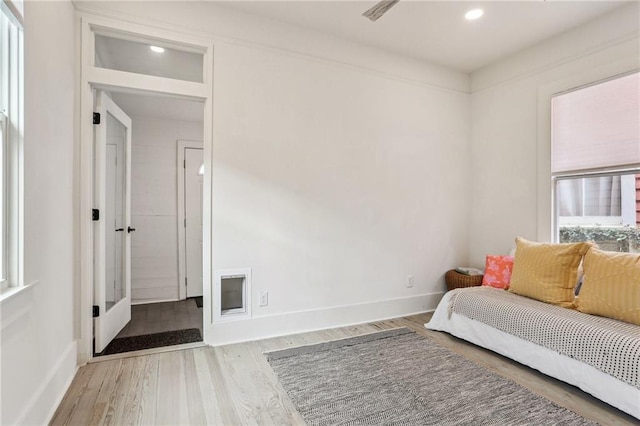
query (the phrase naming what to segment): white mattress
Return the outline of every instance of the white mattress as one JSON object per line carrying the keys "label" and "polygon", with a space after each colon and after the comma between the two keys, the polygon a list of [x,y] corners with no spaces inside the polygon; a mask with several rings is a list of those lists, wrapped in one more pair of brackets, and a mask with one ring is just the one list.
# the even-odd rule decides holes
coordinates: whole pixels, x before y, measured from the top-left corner
{"label": "white mattress", "polygon": [[449,318],[448,306],[452,293],[448,292],[444,296],[433,315],[431,321],[424,326],[428,329],[447,332],[455,336],[505,356],[579,388],[601,400],[635,417],[640,419],[640,390],[609,375],[587,364],[509,334],[478,321],[473,320],[453,312]]}

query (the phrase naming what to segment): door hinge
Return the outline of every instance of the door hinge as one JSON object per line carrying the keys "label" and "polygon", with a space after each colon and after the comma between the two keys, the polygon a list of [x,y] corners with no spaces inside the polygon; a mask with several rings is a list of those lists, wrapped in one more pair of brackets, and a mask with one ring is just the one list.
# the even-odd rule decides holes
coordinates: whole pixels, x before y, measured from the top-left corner
{"label": "door hinge", "polygon": [[93,318],[99,317],[99,306],[95,305],[93,305]]}
{"label": "door hinge", "polygon": [[100,124],[101,122],[101,115],[100,113],[94,112],[93,115],[93,124],[96,125]]}
{"label": "door hinge", "polygon": [[186,168],[186,160],[187,159],[183,160],[183,168],[187,169]]}
{"label": "door hinge", "polygon": [[186,218],[184,218],[183,221],[183,227],[187,228],[186,227]]}
{"label": "door hinge", "polygon": [[187,281],[188,283],[187,279],[188,280],[186,276],[185,278],[185,286],[187,286]]}
{"label": "door hinge", "polygon": [[92,220],[94,221],[98,221],[99,219],[99,209],[92,209]]}

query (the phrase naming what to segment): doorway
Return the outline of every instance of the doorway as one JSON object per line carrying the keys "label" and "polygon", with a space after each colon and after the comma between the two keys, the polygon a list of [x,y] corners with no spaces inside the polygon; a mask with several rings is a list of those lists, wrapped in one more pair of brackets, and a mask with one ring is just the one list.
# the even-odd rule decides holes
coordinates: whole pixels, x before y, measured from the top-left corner
{"label": "doorway", "polygon": [[[93,121],[97,90],[108,90],[122,109],[127,110],[119,96],[123,94],[144,96],[150,110],[166,110],[165,100],[181,100],[197,103],[202,117],[200,139],[203,143],[204,163],[203,206],[211,206],[211,161],[213,106],[213,40],[183,33],[176,33],[168,28],[152,27],[90,14],[85,14],[80,22],[81,39],[79,123],[79,217],[78,330],[78,363],[88,363],[94,356],[97,320],[95,316],[105,315],[105,310],[95,306],[98,301],[106,306],[106,288],[103,284],[98,290],[94,281],[97,275],[106,279],[104,267],[106,242],[96,230],[100,221],[93,220],[96,216],[94,179],[96,174],[94,144],[94,134],[97,129]],[[205,207],[203,213],[203,312],[201,318],[205,340],[211,335],[213,326],[211,311],[211,269],[212,265],[211,208]],[[143,227],[137,225],[139,218],[132,217],[129,226],[137,230],[129,237],[132,254],[137,250],[137,242],[141,237]],[[129,298],[135,307],[140,290],[134,287],[123,293],[123,300]],[[131,255],[131,285],[137,282],[139,271]],[[182,113],[181,108],[168,109],[173,115]],[[125,304],[115,302],[109,311]],[[95,247],[99,244],[105,249],[101,252]],[[101,258],[94,262],[97,253]]]}
{"label": "doorway", "polygon": [[203,295],[203,281],[202,268],[203,246],[203,191],[204,163],[202,142],[179,140],[177,144],[178,160],[177,174],[178,190],[178,222],[183,226],[178,228],[179,269],[180,280],[185,286],[180,296],[188,298],[197,298],[200,303]]}
{"label": "doorway", "polygon": [[[104,103],[117,110],[125,124],[115,121],[108,112],[106,122],[96,125],[95,151],[96,157],[95,194],[105,194],[99,209],[105,212],[97,223],[95,262],[96,303],[108,314],[111,306],[119,305],[120,317],[101,315],[95,319],[95,356],[202,341],[203,331],[202,269],[203,218],[203,145],[201,141],[187,143],[181,138],[202,139],[203,103],[149,95],[96,91],[96,105]],[[179,264],[184,264],[188,273],[182,280]],[[105,299],[102,305],[99,298],[102,293]],[[109,334],[99,332],[106,327]],[[99,138],[106,130],[106,139]],[[104,257],[104,269],[99,265]],[[183,253],[186,259],[178,260]]]}

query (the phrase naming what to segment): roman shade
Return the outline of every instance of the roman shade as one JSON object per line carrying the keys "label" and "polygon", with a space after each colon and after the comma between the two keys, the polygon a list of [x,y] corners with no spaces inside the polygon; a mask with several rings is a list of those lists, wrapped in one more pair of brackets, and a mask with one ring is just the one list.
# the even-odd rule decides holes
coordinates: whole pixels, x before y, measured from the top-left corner
{"label": "roman shade", "polygon": [[635,73],[577,90],[552,97],[552,173],[560,173],[564,172],[636,165],[640,164],[640,73]]}

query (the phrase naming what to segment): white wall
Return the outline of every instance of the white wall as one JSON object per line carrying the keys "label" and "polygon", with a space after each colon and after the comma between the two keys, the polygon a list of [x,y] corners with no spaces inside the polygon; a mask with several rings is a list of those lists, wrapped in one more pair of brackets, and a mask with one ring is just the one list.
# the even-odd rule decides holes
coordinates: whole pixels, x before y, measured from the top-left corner
{"label": "white wall", "polygon": [[[361,314],[363,320],[386,314],[375,302],[408,297],[397,304],[405,309],[425,310],[433,307],[424,295],[443,292],[442,274],[453,265],[466,261],[468,162],[468,95],[419,86],[339,66],[278,54],[249,47],[217,45],[214,74],[219,83],[214,90],[213,211],[213,269],[251,267],[252,271],[254,328],[266,316],[371,303]],[[218,333],[230,339],[233,333],[242,333],[240,324],[225,325],[230,334],[219,328]],[[260,308],[256,303],[260,291],[269,291],[269,306]],[[332,312],[337,321],[354,321],[360,318],[342,313]],[[415,275],[416,286],[409,290],[404,285],[408,275]],[[272,324],[260,333],[280,325]]]}
{"label": "white wall", "polygon": [[76,161],[74,137],[75,43],[75,26],[74,13],[71,2],[25,2],[25,129],[24,152],[25,181],[24,222],[24,271],[26,283],[40,282],[1,304],[2,328],[0,339],[2,388],[0,424],[43,424],[48,421],[71,380],[76,368],[76,346],[74,340],[74,238],[76,234],[74,199]]}
{"label": "white wall", "polygon": [[132,235],[132,303],[139,303],[168,300],[179,300],[178,278],[177,207],[177,139],[202,141],[203,126],[201,122],[191,122],[141,116],[132,116],[132,226],[137,229]]}
{"label": "white wall", "polygon": [[639,15],[639,4],[634,2],[603,17],[476,72],[472,76],[473,93],[471,99],[472,132],[471,151],[472,169],[470,235],[470,259],[472,265],[483,267],[486,254],[507,254],[514,245],[515,236],[519,235],[533,240],[550,241],[552,237],[551,224],[550,133],[550,96],[554,93],[635,69],[640,68]]}
{"label": "white wall", "polygon": [[[271,21],[234,14],[205,1],[186,8],[172,3],[159,3],[153,6],[119,2],[86,6],[108,8],[132,21],[171,22],[173,30],[184,28],[214,39],[213,172],[213,265],[214,271],[230,268],[252,268],[253,320],[216,324],[207,341],[219,343],[401,315],[433,308],[444,290],[443,274],[448,268],[467,261],[469,111],[466,75]],[[269,307],[257,307],[259,291],[269,291]],[[415,288],[408,289],[405,285],[408,275],[415,275]]]}

